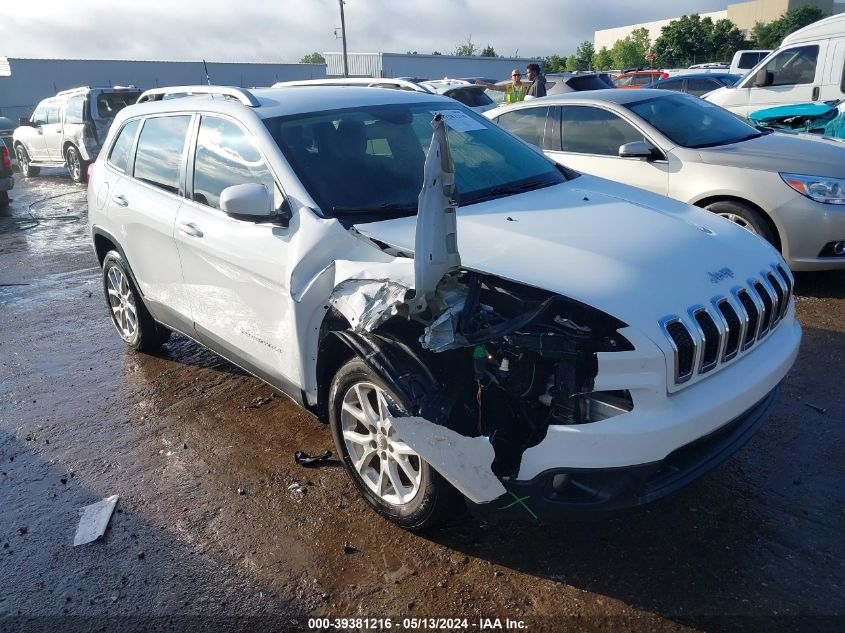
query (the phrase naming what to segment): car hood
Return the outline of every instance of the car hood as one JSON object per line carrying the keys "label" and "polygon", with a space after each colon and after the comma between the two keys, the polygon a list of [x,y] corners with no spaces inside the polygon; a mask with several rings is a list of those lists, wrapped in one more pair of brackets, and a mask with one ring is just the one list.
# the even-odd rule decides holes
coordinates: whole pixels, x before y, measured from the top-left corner
{"label": "car hood", "polygon": [[845,178],[845,145],[839,142],[807,134],[799,135],[780,133],[771,133],[757,138],[739,143],[711,148],[698,149],[702,162],[713,164],[765,171],[797,173],[807,175]]}
{"label": "car hood", "polygon": [[[592,176],[583,175],[564,184],[460,208],[457,219],[458,247],[463,267],[549,290],[593,306],[657,336],[657,320],[668,315],[684,313],[691,305],[708,302],[715,295],[725,293],[783,259],[768,243],[714,214],[665,197]],[[416,216],[356,225],[357,231],[407,253],[413,252]]]}

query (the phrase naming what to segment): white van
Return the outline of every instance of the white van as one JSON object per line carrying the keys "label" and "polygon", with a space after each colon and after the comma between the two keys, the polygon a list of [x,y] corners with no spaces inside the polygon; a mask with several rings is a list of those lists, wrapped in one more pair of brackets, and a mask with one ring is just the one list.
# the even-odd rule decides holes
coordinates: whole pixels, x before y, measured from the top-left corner
{"label": "white van", "polygon": [[780,105],[837,100],[845,98],[845,14],[838,14],[811,24],[787,36],[780,47],[757,65],[735,87],[719,89],[705,96],[706,100],[723,107],[741,116],[748,116],[751,112]]}
{"label": "white van", "polygon": [[772,52],[771,50],[740,50],[735,53],[730,64],[729,71],[732,74],[745,75],[750,70],[756,66]]}

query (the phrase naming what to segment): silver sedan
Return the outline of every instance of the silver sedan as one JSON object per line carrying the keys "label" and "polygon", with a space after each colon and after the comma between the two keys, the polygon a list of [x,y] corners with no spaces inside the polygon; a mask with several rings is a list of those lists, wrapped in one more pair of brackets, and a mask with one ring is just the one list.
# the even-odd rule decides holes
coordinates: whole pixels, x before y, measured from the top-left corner
{"label": "silver sedan", "polygon": [[659,193],[708,209],[761,236],[779,248],[787,262],[795,270],[845,269],[845,142],[804,135],[790,135],[761,131],[716,105],[683,94],[659,90],[598,90],[526,101],[486,111],[485,115],[567,167]]}

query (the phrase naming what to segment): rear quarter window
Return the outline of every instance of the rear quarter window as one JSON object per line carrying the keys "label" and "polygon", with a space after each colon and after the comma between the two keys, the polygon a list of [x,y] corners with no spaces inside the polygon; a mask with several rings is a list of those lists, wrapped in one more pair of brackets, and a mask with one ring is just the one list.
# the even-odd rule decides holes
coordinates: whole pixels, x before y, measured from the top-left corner
{"label": "rear quarter window", "polygon": [[134,120],[126,124],[122,129],[113,145],[109,154],[108,161],[111,165],[123,172],[125,172],[129,163],[131,152],[140,122],[139,120]]}
{"label": "rear quarter window", "polygon": [[133,176],[141,181],[174,194],[178,194],[179,190],[181,169],[187,133],[192,116],[165,116],[149,118],[145,121],[139,137]]}
{"label": "rear quarter window", "polygon": [[84,109],[86,100],[84,96],[80,95],[68,98],[65,115],[65,123],[72,124],[84,123]]}

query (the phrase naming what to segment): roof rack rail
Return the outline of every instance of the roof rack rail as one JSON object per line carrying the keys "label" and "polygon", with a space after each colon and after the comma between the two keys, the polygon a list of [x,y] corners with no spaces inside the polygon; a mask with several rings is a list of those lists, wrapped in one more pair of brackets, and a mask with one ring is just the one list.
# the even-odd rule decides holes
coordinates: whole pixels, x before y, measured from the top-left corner
{"label": "roof rack rail", "polygon": [[195,85],[193,86],[174,86],[151,89],[144,92],[138,99],[137,103],[141,103],[153,101],[158,101],[169,95],[198,95],[202,94],[211,95],[219,95],[234,98],[244,105],[250,107],[257,107],[261,104],[252,93],[244,88],[229,86],[217,86]]}
{"label": "roof rack rail", "polygon": [[376,87],[405,90],[428,93],[432,92],[418,83],[402,79],[386,78],[337,78],[333,79],[295,80],[275,83],[272,87],[277,88],[311,86],[353,86]]}
{"label": "roof rack rail", "polygon": [[64,90],[57,92],[55,96],[60,96],[73,93],[78,91],[90,89],[90,86],[80,86],[73,88]]}

